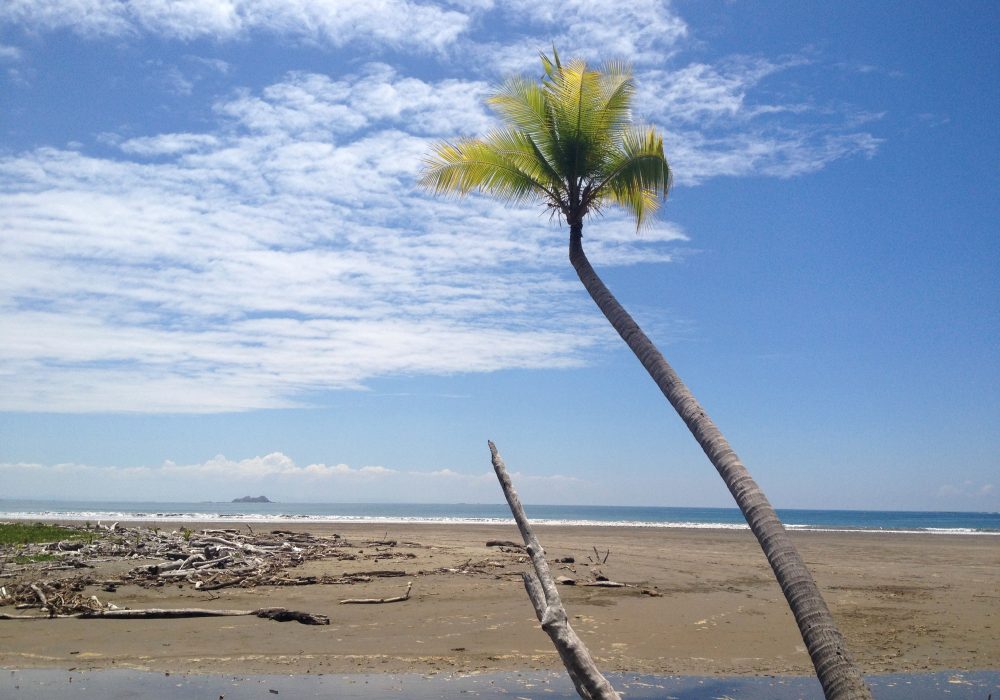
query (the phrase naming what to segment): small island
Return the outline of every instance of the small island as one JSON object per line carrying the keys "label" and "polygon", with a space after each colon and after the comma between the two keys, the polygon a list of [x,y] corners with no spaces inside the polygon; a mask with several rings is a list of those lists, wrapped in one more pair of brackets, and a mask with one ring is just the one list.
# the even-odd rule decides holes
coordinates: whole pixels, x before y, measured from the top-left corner
{"label": "small island", "polygon": [[272,503],[266,496],[261,495],[256,497],[248,496],[233,499],[232,502],[235,503]]}

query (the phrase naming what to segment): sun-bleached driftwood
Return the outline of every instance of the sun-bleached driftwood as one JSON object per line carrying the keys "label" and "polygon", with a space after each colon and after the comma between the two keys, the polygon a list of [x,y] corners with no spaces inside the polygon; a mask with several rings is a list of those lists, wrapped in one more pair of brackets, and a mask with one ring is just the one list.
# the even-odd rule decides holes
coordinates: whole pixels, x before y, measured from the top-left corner
{"label": "sun-bleached driftwood", "polygon": [[546,561],[544,551],[532,530],[520,500],[508,474],[504,463],[494,443],[489,441],[493,467],[517,525],[534,568],[534,573],[528,572],[524,573],[524,585],[543,629],[548,635],[556,648],[579,695],[587,700],[620,700],[620,696],[598,669],[585,645],[572,628]]}
{"label": "sun-bleached driftwood", "polygon": [[39,588],[37,584],[33,583],[30,586],[31,590],[36,594],[40,603],[42,607],[48,606],[48,602],[47,597],[43,591]]}
{"label": "sun-bleached driftwood", "polygon": [[166,619],[208,617],[253,616],[270,619],[281,622],[292,621],[313,625],[330,625],[329,618],[323,615],[279,608],[265,608],[253,610],[240,610],[188,608],[172,609],[112,609],[92,610],[48,616],[0,614],[0,619],[21,620],[60,618],[100,619]]}
{"label": "sun-bleached driftwood", "polygon": [[348,575],[355,577],[384,578],[382,577],[403,577],[407,575],[406,570],[374,570],[370,571],[364,571],[354,572]]}
{"label": "sun-bleached driftwood", "polygon": [[381,604],[398,602],[402,602],[409,599],[412,587],[412,582],[409,582],[404,594],[400,596],[385,598],[366,598],[344,599],[339,601],[340,604]]}

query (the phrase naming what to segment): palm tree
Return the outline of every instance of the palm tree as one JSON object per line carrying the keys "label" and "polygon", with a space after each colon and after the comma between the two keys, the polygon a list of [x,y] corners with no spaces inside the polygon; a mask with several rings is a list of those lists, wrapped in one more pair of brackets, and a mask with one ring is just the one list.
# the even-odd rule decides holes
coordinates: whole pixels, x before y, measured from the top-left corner
{"label": "palm tree", "polygon": [[506,124],[481,139],[470,138],[438,144],[426,161],[420,184],[439,193],[466,194],[476,189],[512,203],[539,201],[569,225],[569,258],[586,290],[674,407],[722,477],[766,555],[795,618],[827,698],[872,698],[862,676],[847,654],[844,641],[812,577],[769,502],[714,423],[648,337],[605,286],[585,256],[582,244],[583,219],[610,204],[617,204],[634,217],[640,228],[666,197],[671,184],[671,172],[663,152],[662,138],[653,128],[638,128],[631,124],[630,105],[634,90],[630,67],[614,61],[595,71],[579,59],[563,64],[554,50],[552,58],[541,55],[545,75],[540,82],[516,76],[505,81],[488,101]]}

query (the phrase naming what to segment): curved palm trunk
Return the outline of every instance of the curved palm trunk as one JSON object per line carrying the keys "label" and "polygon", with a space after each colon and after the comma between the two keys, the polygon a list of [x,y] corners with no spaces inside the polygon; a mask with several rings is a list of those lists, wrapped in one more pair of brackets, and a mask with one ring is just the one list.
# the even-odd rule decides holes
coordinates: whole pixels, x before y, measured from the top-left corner
{"label": "curved palm trunk", "polygon": [[768,500],[717,427],[655,346],[605,286],[589,262],[582,248],[582,223],[573,223],[570,232],[570,260],[586,289],[614,328],[629,346],[688,427],[724,481],[750,526],[771,566],[795,618],[827,699],[871,699],[871,695],[860,672],[848,655],[844,639],[837,628],[817,586]]}

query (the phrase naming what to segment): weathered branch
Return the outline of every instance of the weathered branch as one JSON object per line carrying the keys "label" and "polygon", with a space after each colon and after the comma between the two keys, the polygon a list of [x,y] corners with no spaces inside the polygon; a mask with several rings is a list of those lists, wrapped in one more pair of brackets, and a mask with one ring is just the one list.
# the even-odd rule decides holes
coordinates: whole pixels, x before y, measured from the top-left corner
{"label": "weathered branch", "polygon": [[412,582],[409,582],[405,593],[401,596],[385,598],[368,598],[348,599],[340,600],[339,604],[381,604],[405,601],[409,599],[412,587]]}
{"label": "weathered branch", "polygon": [[586,700],[620,700],[620,697],[596,666],[588,650],[571,626],[552,577],[542,547],[533,532],[522,505],[510,479],[503,461],[495,445],[489,441],[493,467],[531,559],[537,578],[525,574],[525,586],[543,630],[547,633],[558,652],[580,696]]}

